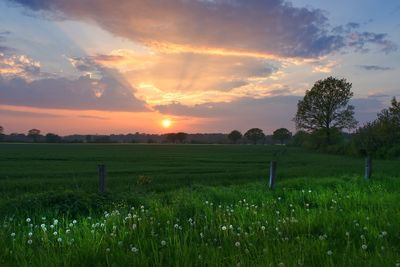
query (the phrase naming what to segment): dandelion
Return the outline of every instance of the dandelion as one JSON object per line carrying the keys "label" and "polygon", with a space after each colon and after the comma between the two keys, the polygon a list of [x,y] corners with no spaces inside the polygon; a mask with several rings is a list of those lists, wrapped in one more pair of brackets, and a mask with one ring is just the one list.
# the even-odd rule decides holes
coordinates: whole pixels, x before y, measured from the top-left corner
{"label": "dandelion", "polygon": [[265,229],[265,226],[261,226],[261,230],[264,231],[265,231],[266,227]]}
{"label": "dandelion", "polygon": [[236,243],[235,241],[235,246],[238,247],[240,247],[240,242],[238,240]]}
{"label": "dandelion", "polygon": [[381,235],[382,233],[382,236],[386,236],[387,234],[387,232],[386,231],[382,231]]}
{"label": "dandelion", "polygon": [[26,242],[30,245],[31,245],[33,241],[30,239]]}
{"label": "dandelion", "polygon": [[136,253],[140,250],[138,248],[134,247],[132,247],[131,250],[133,253]]}
{"label": "dandelion", "polygon": [[52,233],[54,234],[52,235],[57,236],[58,234],[58,232],[56,231]]}
{"label": "dandelion", "polygon": [[162,246],[166,246],[166,241],[164,240],[162,240],[161,243]]}
{"label": "dandelion", "polygon": [[62,238],[60,237],[56,240],[60,243],[62,242]]}
{"label": "dandelion", "polygon": [[223,231],[227,230],[227,227],[226,226],[222,226],[221,228]]}
{"label": "dandelion", "polygon": [[56,219],[54,219],[53,224],[56,225],[57,225],[59,221]]}
{"label": "dandelion", "polygon": [[365,250],[369,247],[365,244],[363,244],[362,247],[363,250]]}
{"label": "dandelion", "polygon": [[30,223],[31,221],[30,217],[29,219],[28,217],[26,220],[27,223]]}
{"label": "dandelion", "polygon": [[66,234],[69,234],[70,233],[70,229],[66,229]]}
{"label": "dandelion", "polygon": [[106,248],[106,252],[109,253],[110,252],[110,248]]}
{"label": "dandelion", "polygon": [[73,220],[72,222],[73,224],[77,224],[77,220]]}
{"label": "dandelion", "polygon": [[11,233],[11,237],[13,237],[13,238],[17,235],[14,233],[15,232]]}
{"label": "dandelion", "polygon": [[28,235],[30,237],[34,234],[31,232],[29,232]]}
{"label": "dandelion", "polygon": [[330,256],[334,253],[330,250],[328,250],[327,253],[328,256]]}

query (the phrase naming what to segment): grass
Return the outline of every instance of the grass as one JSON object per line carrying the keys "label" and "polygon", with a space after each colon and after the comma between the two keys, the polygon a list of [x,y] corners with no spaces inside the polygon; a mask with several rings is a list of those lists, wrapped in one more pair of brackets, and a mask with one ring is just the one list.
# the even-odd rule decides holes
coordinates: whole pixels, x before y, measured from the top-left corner
{"label": "grass", "polygon": [[[316,154],[289,147],[277,157],[273,155],[283,147],[262,146],[144,145],[32,145],[4,144],[0,147],[0,248],[0,266],[229,266],[400,266],[400,206],[398,161],[374,161],[374,177],[370,182],[363,179],[363,159]],[[107,195],[98,196],[96,167],[100,163],[106,163],[108,170]],[[269,160],[278,158],[278,181],[276,190],[270,192],[266,187]]]}

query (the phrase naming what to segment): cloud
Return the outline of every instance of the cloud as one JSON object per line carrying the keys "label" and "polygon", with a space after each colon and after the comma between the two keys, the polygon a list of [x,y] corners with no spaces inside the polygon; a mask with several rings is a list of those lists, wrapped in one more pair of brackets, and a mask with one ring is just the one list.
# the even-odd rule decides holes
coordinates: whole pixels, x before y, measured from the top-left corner
{"label": "cloud", "polygon": [[105,117],[98,116],[86,115],[81,115],[77,117],[82,118],[89,119],[104,120],[109,120],[109,118]]}
{"label": "cloud", "polygon": [[65,78],[48,78],[30,81],[18,77],[9,79],[0,76],[0,104],[35,107],[46,108],[85,110],[131,111],[143,111],[147,110],[144,103],[136,98],[131,87],[109,75],[105,76],[100,79],[93,79],[88,76],[81,76],[80,78],[73,80]]}
{"label": "cloud", "polygon": [[[191,98],[204,101],[203,97],[209,93],[216,94],[214,93],[226,94],[245,86],[268,79],[277,71],[280,64],[277,62],[256,58],[233,56],[203,55],[190,53],[169,54],[157,53],[140,53],[130,50],[120,50],[113,51],[109,54],[98,54],[82,58],[71,58],[70,61],[75,67],[83,73],[92,73],[105,68],[112,68],[116,69],[125,76],[128,81],[137,89],[137,95],[151,104],[156,104]],[[201,93],[202,97],[198,97]]]}
{"label": "cloud", "polygon": [[375,65],[361,65],[357,66],[365,70],[370,71],[385,71],[392,70],[394,69],[390,67],[386,67]]}
{"label": "cloud", "polygon": [[215,0],[211,1],[199,0],[172,0],[168,1],[158,0],[120,0],[116,6],[115,1],[107,0],[97,0],[95,6],[91,0],[8,0],[18,3],[35,11],[46,12],[58,17],[93,22],[109,32],[152,47],[167,47],[167,50],[175,50],[186,52],[198,52],[234,55],[249,55],[289,57],[319,57],[349,47],[361,51],[368,51],[367,45],[372,44],[379,46],[384,53],[394,51],[398,47],[383,33],[358,32],[359,24],[353,22],[343,26],[336,27],[332,29],[324,11],[317,9],[295,7],[289,2],[282,0],[267,0],[263,1],[255,0],[240,1],[232,0]]}
{"label": "cloud", "polygon": [[64,116],[56,114],[47,113],[37,112],[22,111],[14,110],[10,110],[1,108],[0,111],[0,115],[16,117],[20,117],[27,118],[25,117],[36,118],[59,118],[64,117]]}
{"label": "cloud", "polygon": [[13,54],[11,55],[0,52],[0,75],[4,77],[8,77],[15,76],[23,77],[27,79],[31,79],[34,77],[39,76],[40,72],[40,62],[34,60],[25,55],[19,55]]}

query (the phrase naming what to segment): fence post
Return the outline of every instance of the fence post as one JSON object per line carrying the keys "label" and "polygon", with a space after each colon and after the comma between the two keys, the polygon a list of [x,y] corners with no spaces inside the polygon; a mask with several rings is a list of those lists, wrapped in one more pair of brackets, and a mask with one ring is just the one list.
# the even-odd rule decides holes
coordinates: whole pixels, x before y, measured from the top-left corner
{"label": "fence post", "polygon": [[99,193],[103,194],[105,191],[105,184],[106,172],[106,168],[104,164],[100,164],[99,166],[98,164],[99,181]]}
{"label": "fence post", "polygon": [[276,176],[276,172],[277,162],[275,161],[271,161],[270,166],[270,172],[269,183],[269,187],[270,189],[274,189],[275,185]]}
{"label": "fence post", "polygon": [[368,156],[365,160],[365,179],[367,179],[367,180],[371,178],[372,172],[372,160],[370,156]]}

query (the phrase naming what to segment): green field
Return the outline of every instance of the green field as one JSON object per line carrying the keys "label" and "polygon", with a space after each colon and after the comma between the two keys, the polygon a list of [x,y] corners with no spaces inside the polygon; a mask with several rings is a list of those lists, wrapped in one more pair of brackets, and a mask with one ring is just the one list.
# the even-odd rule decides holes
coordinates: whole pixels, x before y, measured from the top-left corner
{"label": "green field", "polygon": [[[400,266],[400,161],[374,161],[373,177],[369,182],[363,179],[364,159],[320,154],[283,146],[241,145],[162,145],[26,144],[0,144],[0,244],[0,266],[245,266]],[[97,195],[97,165],[102,163],[107,165],[107,194]],[[276,190],[270,191],[267,187],[269,163],[273,159],[278,160],[278,178]]]}

